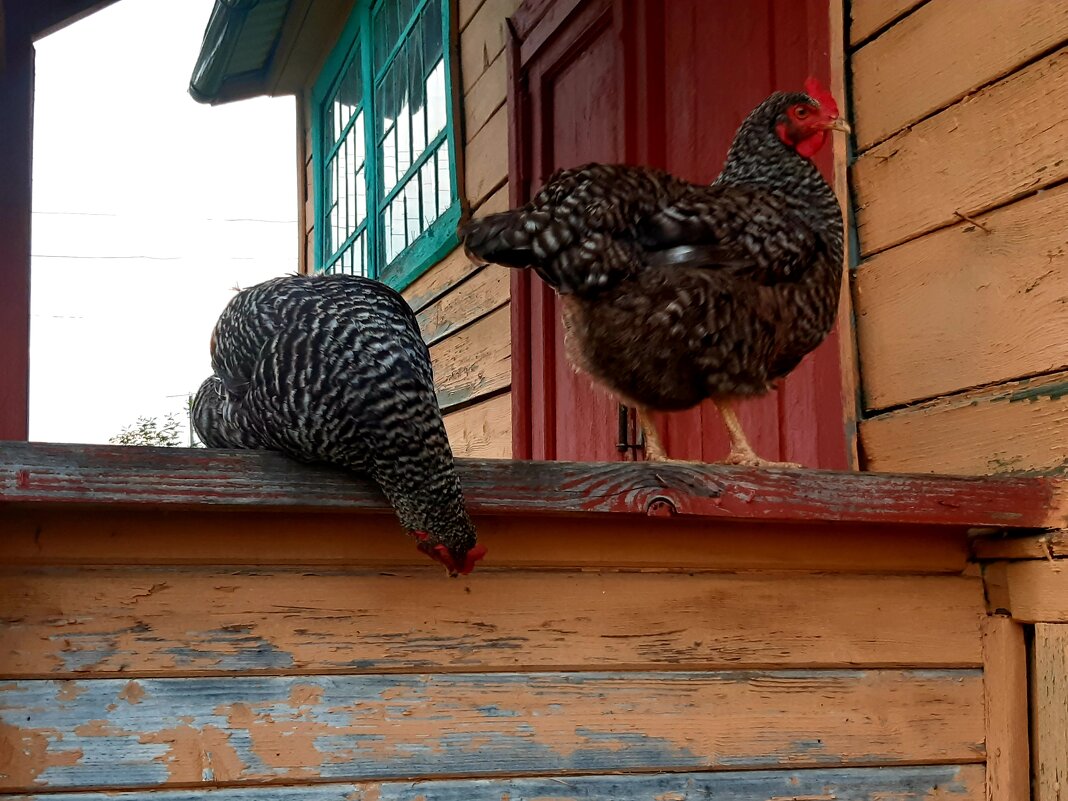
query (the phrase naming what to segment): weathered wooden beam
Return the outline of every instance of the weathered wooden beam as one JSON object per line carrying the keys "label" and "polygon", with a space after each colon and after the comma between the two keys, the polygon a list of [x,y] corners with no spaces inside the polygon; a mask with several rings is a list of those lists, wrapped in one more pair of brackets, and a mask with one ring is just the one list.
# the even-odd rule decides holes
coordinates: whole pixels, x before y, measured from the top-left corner
{"label": "weathered wooden beam", "polygon": [[[977,621],[983,605],[980,580],[956,576],[781,574],[772,581],[757,573],[618,573],[481,570],[470,580],[444,581],[440,569],[314,569],[307,566],[295,569],[178,568],[28,569],[0,576],[0,608],[19,618],[4,628],[0,679],[221,675],[253,672],[292,675],[335,673],[590,670],[732,670],[853,667],[986,668],[990,710],[998,722],[1013,712],[1015,686],[1003,665],[1012,643],[998,631],[986,631],[981,650]],[[1020,675],[1026,673],[1020,636]]]}
{"label": "weathered wooden beam", "polygon": [[[477,516],[478,539],[488,547],[491,555],[473,576],[477,578],[492,570],[737,571],[835,572],[857,574],[960,575],[967,565],[966,537],[960,529],[946,526],[844,525],[718,520],[696,517],[674,519],[606,514],[559,517],[503,513]],[[185,566],[228,565],[262,570],[268,567],[384,570],[391,571],[427,568],[427,559],[404,534],[390,510],[308,514],[307,508],[201,507],[180,510],[147,506],[133,508],[21,505],[0,512],[0,565],[32,569],[62,566]]]}
{"label": "weathered wooden beam", "polygon": [[1023,626],[1005,616],[990,616],[982,620],[982,644],[984,668],[984,693],[986,713],[986,748],[987,752],[986,801],[1030,801],[1030,772],[1027,659]]}
{"label": "weathered wooden beam", "polygon": [[1001,610],[1019,621],[1027,623],[1068,623],[1068,562],[1049,559],[995,563],[986,567],[984,574],[987,590],[988,604],[993,611]]}
{"label": "weathered wooden beam", "polygon": [[1034,742],[1033,763],[1035,778],[1035,801],[1063,801],[1068,798],[1068,625],[1039,623],[1035,627],[1032,677],[1033,699],[1033,732]]}
{"label": "weathered wooden beam", "polygon": [[[879,801],[890,799],[938,799],[945,801],[978,801],[982,798],[983,766],[976,764],[895,767],[765,771],[739,771],[616,775],[527,777],[463,780],[394,781],[341,784],[267,785],[258,787],[163,791],[154,789],[116,796],[112,793],[63,793],[63,801],[240,801],[371,801],[486,801],[548,799],[555,801],[708,801],[765,801],[769,799]],[[56,794],[20,796],[23,801],[54,801]]]}
{"label": "weathered wooden beam", "polygon": [[976,538],[972,543],[971,551],[974,559],[985,561],[1041,559],[1058,559],[1068,557],[1068,530],[1055,530],[1019,536],[1001,536]]}
{"label": "weathered wooden beam", "polygon": [[[1065,483],[1046,477],[932,477],[802,470],[769,470],[686,464],[534,462],[497,460],[458,460],[458,467],[471,510],[477,514],[559,515],[576,513],[658,515],[735,520],[846,523],[924,524],[959,527],[1045,528],[1064,515]],[[331,468],[302,465],[270,452],[71,445],[9,442],[0,444],[0,505],[69,504],[133,507],[257,507],[263,509],[325,509],[380,512],[387,508],[384,498],[370,482]]]}
{"label": "weathered wooden beam", "polygon": [[11,681],[0,686],[7,744],[0,786],[5,792],[210,785],[255,781],[362,780],[451,776],[511,776],[546,772],[587,773],[763,768],[979,763],[984,761],[983,686],[980,670],[787,670],[779,671],[709,672],[368,675]]}

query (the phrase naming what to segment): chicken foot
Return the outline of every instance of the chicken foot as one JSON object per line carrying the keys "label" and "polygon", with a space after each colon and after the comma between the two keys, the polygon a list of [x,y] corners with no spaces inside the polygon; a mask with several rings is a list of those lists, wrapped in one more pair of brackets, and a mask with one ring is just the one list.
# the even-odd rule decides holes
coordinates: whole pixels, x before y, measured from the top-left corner
{"label": "chicken foot", "polygon": [[[768,468],[799,468],[803,465],[790,462],[777,462],[764,459],[756,454],[749,442],[735,411],[733,400],[714,400],[729,434],[731,445],[730,454],[718,464]],[[657,429],[648,409],[637,405],[638,422],[643,433],[646,460],[653,462],[671,462],[697,464],[702,462],[673,459],[668,457]]]}
{"label": "chicken foot", "polygon": [[725,399],[719,400],[713,399],[727,429],[731,445],[731,450],[727,457],[718,463],[722,464],[769,468],[773,467],[800,468],[800,464],[788,462],[777,462],[764,459],[757,455],[748,441],[735,410],[735,401],[731,399]]}

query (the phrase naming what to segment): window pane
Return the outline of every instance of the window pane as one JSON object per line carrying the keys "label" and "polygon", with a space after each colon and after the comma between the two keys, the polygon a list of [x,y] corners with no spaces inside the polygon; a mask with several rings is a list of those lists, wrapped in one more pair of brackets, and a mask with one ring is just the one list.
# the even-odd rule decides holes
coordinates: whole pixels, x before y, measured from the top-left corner
{"label": "window pane", "polygon": [[362,100],[362,68],[360,48],[358,42],[339,79],[336,91],[325,112],[324,127],[329,137],[328,147],[332,148],[343,136]]}
{"label": "window pane", "polygon": [[351,128],[345,138],[344,146],[345,194],[345,230],[347,234],[355,229],[355,172],[353,138]]}
{"label": "window pane", "polygon": [[[386,59],[397,40],[400,30],[398,18],[399,7],[396,0],[384,0],[376,9],[372,25],[374,32],[374,68],[376,73],[385,65]],[[407,16],[404,21],[407,22]]]}
{"label": "window pane", "polygon": [[436,170],[436,159],[432,158],[423,165],[420,171],[420,177],[422,205],[422,228],[426,228],[437,218],[439,211],[437,201]]}
{"label": "window pane", "polygon": [[[419,0],[384,0],[376,13],[374,35],[376,57],[385,57],[375,91],[375,126],[382,178],[380,190],[389,207],[380,210],[380,250],[383,267],[414,242],[452,203],[451,178],[446,142],[441,139],[447,123],[447,79],[443,57],[442,0],[429,0],[412,25],[405,40],[398,45],[395,31],[404,30]],[[385,11],[385,5],[392,5],[397,17]]]}
{"label": "window pane", "polygon": [[405,200],[406,235],[406,247],[417,239],[423,228],[420,207],[420,184],[417,176],[413,176],[406,185],[404,190]]}
{"label": "window pane", "polygon": [[451,204],[452,195],[451,186],[451,172],[445,142],[439,147],[436,155],[438,171],[438,205],[439,213],[448,208]]}
{"label": "window pane", "polygon": [[354,262],[352,249],[338,254],[366,217],[367,196],[365,162],[364,121],[362,102],[365,89],[360,47],[357,41],[336,80],[334,92],[320,110],[323,131],[324,163],[322,170],[324,212],[322,241],[324,262],[336,259],[331,267],[333,271],[352,271]]}
{"label": "window pane", "polygon": [[380,154],[382,166],[383,192],[387,193],[397,184],[397,151],[395,126],[390,126],[382,143]]}
{"label": "window pane", "polygon": [[405,247],[405,230],[404,193],[402,192],[394,198],[385,215],[385,223],[383,227],[383,232],[385,256],[384,264],[389,264]]}
{"label": "window pane", "polygon": [[366,170],[361,168],[356,177],[355,187],[356,191],[357,225],[361,223],[367,217],[367,199]]}
{"label": "window pane", "polygon": [[446,122],[446,97],[445,68],[443,60],[439,60],[432,70],[427,79],[426,89],[427,101],[427,121],[428,137],[433,138],[444,129]]}

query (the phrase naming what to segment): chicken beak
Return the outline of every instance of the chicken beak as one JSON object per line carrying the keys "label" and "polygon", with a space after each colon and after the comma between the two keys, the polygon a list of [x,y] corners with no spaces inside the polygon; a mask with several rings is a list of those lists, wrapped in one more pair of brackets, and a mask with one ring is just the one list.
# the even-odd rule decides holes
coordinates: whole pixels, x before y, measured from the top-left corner
{"label": "chicken beak", "polygon": [[828,129],[848,134],[852,133],[852,129],[848,122],[843,118],[835,118],[830,125]]}

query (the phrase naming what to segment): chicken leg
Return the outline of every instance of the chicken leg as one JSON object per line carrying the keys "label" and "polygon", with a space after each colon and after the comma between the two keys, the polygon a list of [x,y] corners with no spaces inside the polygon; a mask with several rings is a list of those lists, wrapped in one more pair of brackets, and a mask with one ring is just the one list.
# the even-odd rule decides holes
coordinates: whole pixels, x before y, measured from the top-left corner
{"label": "chicken leg", "polygon": [[638,421],[643,434],[645,456],[648,461],[673,461],[668,459],[667,455],[654,422],[649,415],[649,411],[641,406],[636,406]]}
{"label": "chicken leg", "polygon": [[[769,468],[773,467],[790,468],[801,468],[800,464],[788,462],[777,462],[763,459],[757,455],[750,445],[735,411],[733,400],[714,400],[728,431],[731,444],[731,452],[719,464]],[[672,459],[668,457],[657,429],[648,409],[637,405],[638,420],[644,437],[646,460],[654,462],[674,462],[694,464],[701,462]]]}
{"label": "chicken leg", "polygon": [[730,452],[726,458],[719,463],[724,464],[757,467],[777,467],[800,468],[801,464],[786,462],[778,462],[766,460],[758,456],[750,445],[735,411],[735,402],[732,398],[719,400],[713,399],[727,429],[730,438],[731,446]]}

